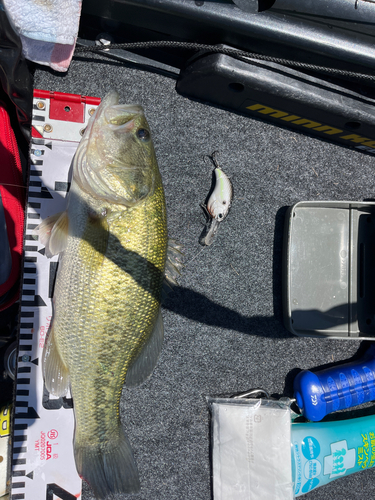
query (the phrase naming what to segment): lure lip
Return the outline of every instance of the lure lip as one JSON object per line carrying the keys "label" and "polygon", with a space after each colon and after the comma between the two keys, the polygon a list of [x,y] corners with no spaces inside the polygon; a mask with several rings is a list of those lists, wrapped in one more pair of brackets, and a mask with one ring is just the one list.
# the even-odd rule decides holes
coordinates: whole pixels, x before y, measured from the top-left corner
{"label": "lure lip", "polygon": [[213,242],[219,226],[219,222],[216,218],[211,218],[207,223],[199,239],[199,243],[204,246],[210,246]]}

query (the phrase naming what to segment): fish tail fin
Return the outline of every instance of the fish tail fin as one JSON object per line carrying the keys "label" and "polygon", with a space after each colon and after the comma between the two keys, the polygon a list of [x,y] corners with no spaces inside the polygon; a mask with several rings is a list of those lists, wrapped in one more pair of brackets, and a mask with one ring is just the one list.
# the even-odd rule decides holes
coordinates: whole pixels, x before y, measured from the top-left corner
{"label": "fish tail fin", "polygon": [[104,442],[96,443],[80,442],[75,438],[74,448],[75,460],[78,473],[90,486],[98,499],[105,499],[109,494],[118,493],[135,493],[139,491],[140,485],[138,471],[130,444],[120,424],[117,433],[109,439]]}

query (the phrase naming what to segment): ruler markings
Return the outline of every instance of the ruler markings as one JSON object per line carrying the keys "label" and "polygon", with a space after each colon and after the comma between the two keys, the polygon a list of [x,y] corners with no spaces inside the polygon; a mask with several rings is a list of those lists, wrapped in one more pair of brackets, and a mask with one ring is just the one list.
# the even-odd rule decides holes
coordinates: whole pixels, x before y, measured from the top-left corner
{"label": "ruler markings", "polygon": [[27,213],[28,219],[40,219],[40,214],[36,213],[29,213],[28,215]]}
{"label": "ruler markings", "polygon": [[20,334],[19,338],[23,340],[32,340],[33,336],[33,334]]}
{"label": "ruler markings", "polygon": [[12,477],[26,476],[26,470],[14,470],[12,475],[14,476]]}
{"label": "ruler markings", "polygon": [[13,482],[12,484],[12,488],[24,488],[25,486],[25,482],[16,482],[18,483]]}
{"label": "ruler markings", "polygon": [[26,430],[28,428],[28,424],[24,423],[23,424],[19,423],[17,423],[14,425],[14,429],[15,431],[19,431]]}
{"label": "ruler markings", "polygon": [[24,408],[28,408],[28,401],[22,401],[16,400],[15,404],[16,408],[20,409]]}
{"label": "ruler markings", "polygon": [[19,346],[20,350],[27,351],[31,351],[32,349],[32,345],[28,344],[21,344],[21,342]]}
{"label": "ruler markings", "polygon": [[16,435],[13,437],[13,441],[16,442],[23,442],[26,438],[26,436],[24,435]]}
{"label": "ruler markings", "polygon": [[13,458],[12,463],[12,465],[25,465],[26,463],[26,459],[24,458],[20,458],[16,457],[18,458]]}
{"label": "ruler markings", "polygon": [[20,325],[21,330],[22,328],[29,329],[34,327],[34,323],[32,322],[28,323],[30,322],[21,322]]}
{"label": "ruler markings", "polygon": [[27,447],[25,446],[14,446],[13,449],[13,455],[19,455],[21,453],[26,453],[27,451]]}
{"label": "ruler markings", "polygon": [[21,306],[30,307],[42,307],[46,306],[46,304],[43,299],[39,295],[35,295],[34,300],[28,300],[26,299],[27,295],[24,300],[23,297],[21,301]]}
{"label": "ruler markings", "polygon": [[21,317],[25,318],[26,317],[31,318],[29,317],[34,317],[34,311],[21,311]]}
{"label": "ruler markings", "polygon": [[[36,246],[26,246],[28,245],[24,246],[25,251],[37,251],[38,249],[38,247]],[[29,273],[29,270],[28,271]]]}
{"label": "ruler markings", "polygon": [[[33,208],[41,208],[41,203],[39,202],[32,201],[28,200],[27,205],[28,207]],[[29,214],[28,215],[29,217]]]}
{"label": "ruler markings", "polygon": [[44,113],[43,115],[36,114],[34,115],[33,113],[32,118],[32,120],[39,121],[45,122],[43,121],[45,121],[45,117]]}
{"label": "ruler markings", "polygon": [[[24,268],[24,272],[28,273],[29,274],[36,274],[36,269],[35,267],[31,267],[25,266]],[[35,248],[37,248],[36,246]]]}
{"label": "ruler markings", "polygon": [[[57,140],[32,138],[31,163],[26,216],[26,229],[24,250],[23,281],[21,301],[18,365],[16,379],[15,414],[13,432],[13,455],[12,466],[13,478],[11,500],[34,500],[36,491],[40,491],[43,499],[52,500],[58,497],[65,500],[76,499],[80,492],[81,482],[76,471],[72,449],[73,427],[72,398],[54,398],[44,387],[40,360],[44,343],[52,318],[52,305],[51,300],[54,278],[58,264],[56,260],[47,260],[34,235],[34,231],[41,219],[39,211],[44,215],[47,206],[48,213],[61,212],[63,198],[69,189],[68,173],[73,155],[80,139],[78,132],[76,141],[71,139],[71,123],[62,124],[68,131],[68,141],[62,137]],[[50,99],[46,99],[45,109],[36,115],[37,123],[42,123],[49,114]],[[24,477],[30,478],[24,482],[16,479]],[[62,480],[60,470],[67,471]],[[60,192],[54,199],[53,192]],[[56,434],[60,438],[54,441]],[[39,99],[34,100],[34,107]],[[54,203],[58,208],[54,210]],[[55,129],[59,130],[60,124]]]}
{"label": "ruler markings", "polygon": [[36,280],[31,278],[24,278],[23,280],[23,284],[26,285],[34,285],[36,284]]}
{"label": "ruler markings", "polygon": [[19,396],[27,396],[28,398],[29,394],[29,390],[24,390],[18,389],[16,392],[16,397]]}
{"label": "ruler markings", "polygon": [[30,373],[31,371],[31,367],[29,366],[22,366],[18,368],[18,373]]}
{"label": "ruler markings", "polygon": [[[18,412],[18,408],[22,410],[22,408],[28,407],[29,396],[25,397],[27,396],[23,397],[26,399],[22,400],[19,400],[20,396],[16,396],[16,402],[15,406],[17,409],[17,414]],[[21,404],[18,403],[25,403],[26,402],[27,404],[28,405],[24,406]]]}
{"label": "ruler markings", "polygon": [[43,145],[45,144],[45,140],[43,139],[36,138],[32,138],[31,142],[36,145]]}
{"label": "ruler markings", "polygon": [[18,385],[29,385],[30,383],[30,378],[17,378],[17,380],[16,380]]}
{"label": "ruler markings", "polygon": [[24,259],[24,267],[26,268],[31,266],[27,266],[27,264],[34,263],[38,262],[37,261],[37,257],[26,255]]}

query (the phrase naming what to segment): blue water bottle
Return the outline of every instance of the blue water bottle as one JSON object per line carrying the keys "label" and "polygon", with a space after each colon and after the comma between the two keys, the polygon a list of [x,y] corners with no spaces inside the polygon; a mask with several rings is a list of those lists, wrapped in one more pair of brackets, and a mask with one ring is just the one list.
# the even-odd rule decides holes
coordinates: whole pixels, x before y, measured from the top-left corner
{"label": "blue water bottle", "polygon": [[297,404],[306,418],[312,421],[320,421],[328,414],[336,411],[353,407],[369,401],[375,400],[375,344],[372,344],[361,359],[334,367],[315,372],[304,370],[299,373],[295,379],[294,384],[294,394]]}

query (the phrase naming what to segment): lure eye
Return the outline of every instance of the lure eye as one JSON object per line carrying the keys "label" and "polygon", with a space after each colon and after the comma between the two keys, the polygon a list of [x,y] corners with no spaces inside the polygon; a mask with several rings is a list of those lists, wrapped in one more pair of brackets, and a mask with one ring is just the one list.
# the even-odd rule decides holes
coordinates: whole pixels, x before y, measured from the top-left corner
{"label": "lure eye", "polygon": [[223,214],[219,213],[221,214],[218,214],[218,218],[221,219],[223,218]]}
{"label": "lure eye", "polygon": [[136,133],[137,137],[142,141],[146,141],[150,139],[150,132],[146,129],[140,128],[142,129],[138,129]]}

